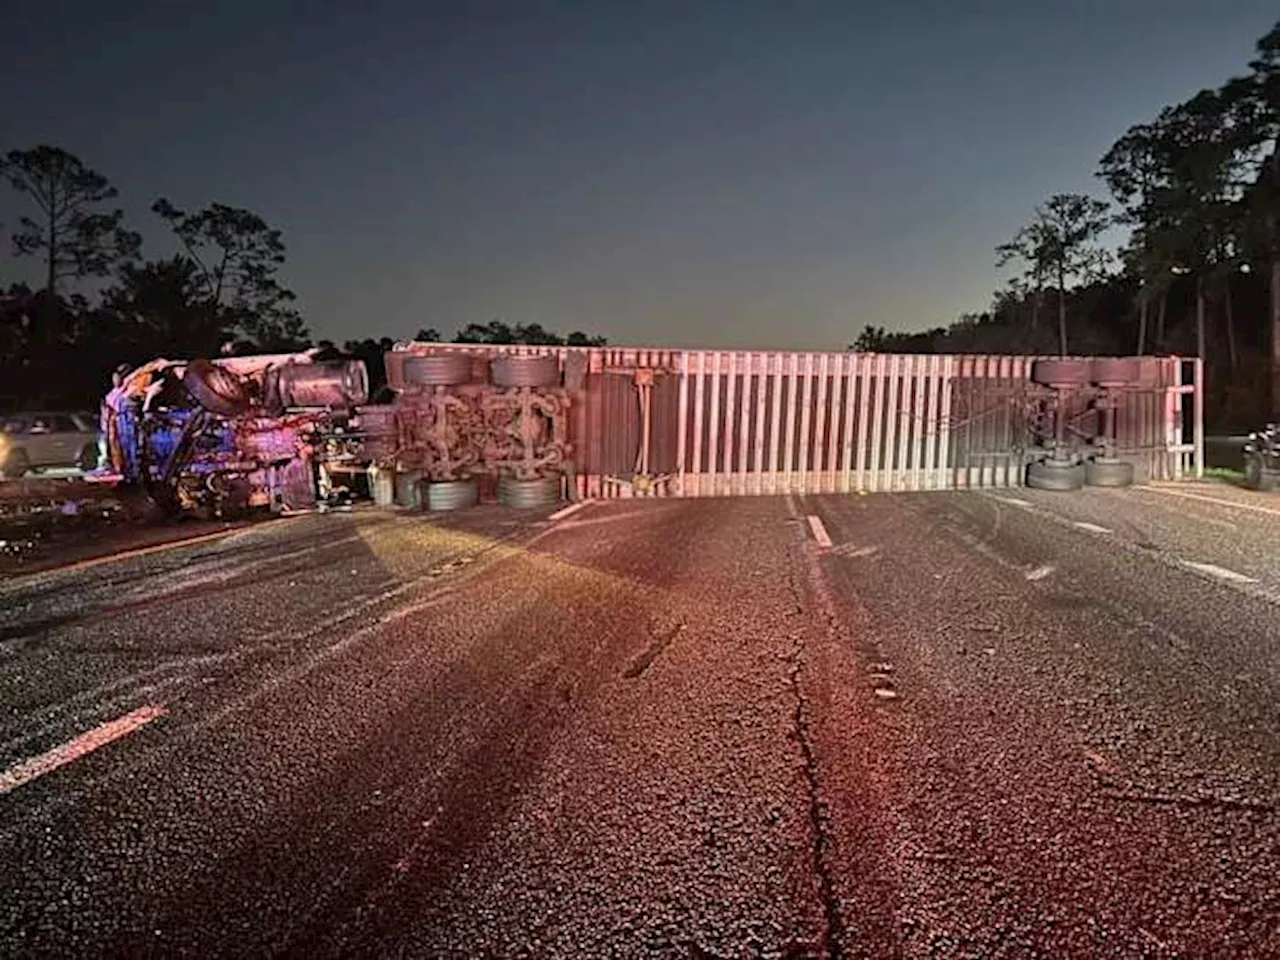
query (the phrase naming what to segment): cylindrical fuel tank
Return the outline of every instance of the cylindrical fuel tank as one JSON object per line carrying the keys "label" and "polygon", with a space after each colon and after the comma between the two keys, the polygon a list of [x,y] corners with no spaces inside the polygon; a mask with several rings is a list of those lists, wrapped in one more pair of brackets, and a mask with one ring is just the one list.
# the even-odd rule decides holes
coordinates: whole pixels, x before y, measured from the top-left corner
{"label": "cylindrical fuel tank", "polygon": [[289,364],[280,368],[279,383],[281,397],[286,407],[346,407],[365,403],[368,399],[368,377],[364,362],[359,360],[342,360],[318,363]]}

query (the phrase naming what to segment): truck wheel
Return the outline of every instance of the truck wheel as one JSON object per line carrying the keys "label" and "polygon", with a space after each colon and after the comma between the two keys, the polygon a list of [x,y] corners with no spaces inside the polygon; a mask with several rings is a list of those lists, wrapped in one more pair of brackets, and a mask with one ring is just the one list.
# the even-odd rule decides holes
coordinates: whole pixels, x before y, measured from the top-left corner
{"label": "truck wheel", "polygon": [[245,383],[232,372],[203,359],[196,359],[189,363],[184,371],[182,382],[187,391],[205,409],[219,416],[230,417],[236,416],[246,411],[250,403],[250,397]]}
{"label": "truck wheel", "polygon": [[496,358],[491,365],[491,374],[494,385],[505,388],[526,387],[533,388],[558,386],[560,382],[560,369],[558,360],[555,356],[544,355],[540,356],[504,356]]}
{"label": "truck wheel", "polygon": [[1126,487],[1132,485],[1134,481],[1134,466],[1131,462],[1112,459],[1096,459],[1087,461],[1085,465],[1085,483],[1091,486],[1106,487]]}
{"label": "truck wheel", "polygon": [[560,500],[560,477],[556,475],[530,480],[519,480],[506,477],[499,479],[497,491],[498,502],[505,506],[517,509],[534,509],[555,505]]}
{"label": "truck wheel", "polygon": [[1280,487],[1280,470],[1271,469],[1264,466],[1261,459],[1256,456],[1250,456],[1245,459],[1244,472],[1244,486],[1254,490],[1266,492],[1273,492]]}
{"label": "truck wheel", "polygon": [[1037,360],[1032,367],[1032,380],[1036,383],[1049,386],[1066,385],[1080,385],[1090,383],[1092,375],[1092,363],[1087,359],[1055,359]]}
{"label": "truck wheel", "polygon": [[478,502],[478,482],[474,479],[432,482],[426,485],[427,501],[427,510],[434,512],[450,511],[472,507]]}
{"label": "truck wheel", "polygon": [[471,382],[473,362],[471,355],[463,353],[443,353],[431,355],[410,357],[404,361],[403,374],[405,383],[422,386],[455,386]]}
{"label": "truck wheel", "polygon": [[1072,491],[1080,489],[1085,481],[1085,468],[1083,464],[1051,458],[1029,464],[1027,468],[1026,481],[1027,486],[1032,488],[1053,491]]}
{"label": "truck wheel", "polygon": [[1117,357],[1097,357],[1093,359],[1091,375],[1093,382],[1102,385],[1114,385],[1119,386],[1139,383],[1142,373],[1141,361],[1137,358]]}

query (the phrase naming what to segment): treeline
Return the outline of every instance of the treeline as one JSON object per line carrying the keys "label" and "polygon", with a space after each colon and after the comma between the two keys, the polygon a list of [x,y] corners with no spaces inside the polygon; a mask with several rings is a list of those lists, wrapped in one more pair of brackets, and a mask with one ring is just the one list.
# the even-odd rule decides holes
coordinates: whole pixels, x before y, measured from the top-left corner
{"label": "treeline", "polygon": [[7,406],[90,406],[97,400],[115,367],[161,355],[204,355],[260,349],[293,350],[309,344],[309,333],[294,304],[296,297],[278,278],[286,255],[281,233],[251,211],[217,203],[190,212],[161,197],[152,204],[151,213],[170,231],[178,251],[173,257],[143,259],[141,235],[127,226],[124,212],[112,204],[118,193],[106,177],[63,149],[42,144],[29,150],[13,150],[0,159],[0,175],[24,203],[26,211],[9,229],[14,256],[38,263],[41,285],[10,283],[0,296],[0,402]]}
{"label": "treeline", "polygon": [[[902,335],[867,326],[851,348],[891,352],[1075,353],[1171,353],[1205,358],[1207,380],[1206,413],[1213,427],[1254,427],[1280,406],[1280,337],[1280,22],[1256,45],[1256,55],[1244,74],[1161,111],[1156,117],[1125,132],[1099,161],[1097,173],[1110,194],[1106,198],[1058,193],[1035,210],[1030,222],[996,250],[996,265],[1016,265],[1018,272],[984,312],[964,315],[949,327]],[[1101,242],[1115,225],[1125,229],[1128,238],[1118,250]]]}
{"label": "treeline", "polygon": [[[63,149],[42,144],[29,150],[14,150],[0,158],[0,177],[22,200],[27,211],[8,227],[14,256],[38,264],[39,286],[14,281],[0,288],[0,411],[22,408],[94,407],[119,364],[138,364],[157,356],[186,357],[301,350],[313,346],[310,332],[296,305],[296,296],[279,278],[287,258],[283,234],[250,210],[217,203],[188,211],[161,197],[149,209],[171,234],[177,253],[156,259],[143,258],[141,235],[127,226],[124,211],[112,204],[119,194],[106,177]],[[454,339],[474,342],[592,345],[604,340],[576,332],[563,337],[536,324],[512,326],[496,320],[487,325],[469,324]],[[381,355],[394,341],[386,337],[316,344],[334,355],[358,356],[368,362],[375,387],[383,382]],[[435,330],[419,330],[418,339],[441,339]]]}

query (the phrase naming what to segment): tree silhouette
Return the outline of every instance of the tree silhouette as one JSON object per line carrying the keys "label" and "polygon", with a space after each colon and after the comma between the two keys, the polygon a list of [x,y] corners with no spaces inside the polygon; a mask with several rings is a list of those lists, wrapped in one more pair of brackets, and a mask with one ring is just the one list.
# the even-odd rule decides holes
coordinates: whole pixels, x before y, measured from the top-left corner
{"label": "tree silhouette", "polygon": [[119,337],[133,344],[140,354],[187,356],[208,356],[216,353],[229,334],[224,317],[205,302],[200,271],[192,259],[179,255],[168,259],[136,265],[128,264],[121,269],[118,283],[103,293],[103,306],[119,320]]}
{"label": "tree silhouette", "polygon": [[998,263],[1003,264],[1017,257],[1028,264],[1028,273],[1038,293],[1045,278],[1052,279],[1056,288],[1059,343],[1060,354],[1066,355],[1068,351],[1067,320],[1068,293],[1072,287],[1092,282],[1105,273],[1111,255],[1097,244],[1101,236],[1112,223],[1107,202],[1084,194],[1055,194],[1041,207],[1037,208],[1032,222],[1019,230],[1012,241],[997,248]]}
{"label": "tree silhouette", "polygon": [[60,148],[43,144],[28,150],[12,150],[0,160],[0,172],[15,190],[29,198],[38,210],[38,217],[21,216],[19,229],[12,237],[16,256],[40,256],[44,265],[44,289],[56,298],[64,280],[107,276],[122,263],[137,258],[140,245],[140,235],[122,228],[123,212],[119,209],[104,211],[101,206],[117,197],[117,191],[103,175],[84,165],[80,159]]}
{"label": "tree silhouette", "polygon": [[1138,278],[1139,331],[1137,347],[1140,354],[1146,347],[1149,312],[1153,302],[1157,307],[1154,342],[1158,348],[1165,345],[1167,306],[1184,254],[1179,236],[1185,215],[1173,184],[1178,156],[1176,136],[1170,129],[1175,119],[1173,108],[1166,108],[1155,121],[1135,125],[1113,144],[1101,160],[1098,174],[1108,185],[1119,207],[1116,223],[1131,228],[1129,242],[1121,252],[1122,264]]}
{"label": "tree silhouette", "polygon": [[281,231],[269,227],[261,217],[247,210],[216,203],[194,213],[186,213],[162,198],[153,203],[152,210],[170,225],[195,267],[200,289],[200,298],[213,318],[238,332],[260,350],[268,352],[298,350],[310,344],[308,331],[294,305],[297,296],[279,282],[278,273],[286,258]]}
{"label": "tree silhouette", "polygon": [[566,337],[546,329],[540,324],[519,325],[513,326],[496,319],[485,325],[473,323],[458,331],[455,336],[455,342],[502,345],[509,344],[585,347],[607,345],[607,339],[601,336],[589,335],[576,330]]}
{"label": "tree silhouette", "polygon": [[1270,298],[1269,306],[1271,410],[1273,415],[1280,416],[1280,21],[1257,42],[1255,59],[1250,63],[1251,74],[1234,82],[1238,98],[1251,107],[1257,173],[1244,201],[1251,236],[1255,241],[1259,259],[1266,263]]}
{"label": "tree silhouette", "polygon": [[507,324],[495,319],[486,325],[471,323],[457,332],[454,339],[458,343],[509,344],[517,343],[515,331]]}
{"label": "tree silhouette", "polygon": [[868,324],[864,327],[849,349],[859,352],[886,352],[887,340],[885,329]]}
{"label": "tree silhouette", "polygon": [[1103,157],[1100,172],[1121,205],[1122,221],[1134,227],[1126,262],[1160,298],[1161,312],[1157,340],[1162,340],[1165,298],[1175,275],[1191,276],[1195,286],[1195,354],[1206,357],[1207,298],[1214,287],[1221,289],[1224,306],[1223,327],[1233,368],[1236,362],[1236,341],[1232,310],[1232,277],[1244,262],[1249,232],[1248,198],[1257,136],[1255,108],[1244,81],[1231,81],[1220,90],[1204,90],[1180,105],[1164,108],[1154,122],[1133,126]]}
{"label": "tree silhouette", "polygon": [[1033,336],[1038,329],[1045,284],[1052,268],[1052,239],[1046,226],[1037,219],[1031,223],[1019,229],[1012,239],[996,248],[996,268],[1003,267],[1018,260],[1024,264],[1024,274],[1010,283],[1016,284],[1019,291],[1030,291],[1032,307],[1030,318],[1030,325]]}

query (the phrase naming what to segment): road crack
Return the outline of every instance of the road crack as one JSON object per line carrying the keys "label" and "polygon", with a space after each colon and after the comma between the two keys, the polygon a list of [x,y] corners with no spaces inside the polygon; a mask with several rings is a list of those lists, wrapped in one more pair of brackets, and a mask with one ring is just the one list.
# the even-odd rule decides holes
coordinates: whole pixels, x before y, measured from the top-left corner
{"label": "road crack", "polygon": [[[801,751],[803,771],[808,797],[808,815],[811,832],[811,863],[818,881],[823,913],[823,927],[820,944],[820,955],[835,960],[843,960],[844,923],[835,886],[832,866],[834,843],[828,828],[829,815],[827,805],[822,796],[819,761],[812,731],[812,708],[804,689],[803,681],[808,665],[804,630],[796,632],[791,650],[787,652],[786,661],[789,665],[789,682],[794,701],[793,722],[795,736]],[[797,578],[797,570],[802,564],[789,564],[787,577],[788,586],[797,610],[803,615],[806,609],[804,592]],[[836,627],[832,613],[828,610],[825,615],[829,632]]]}

